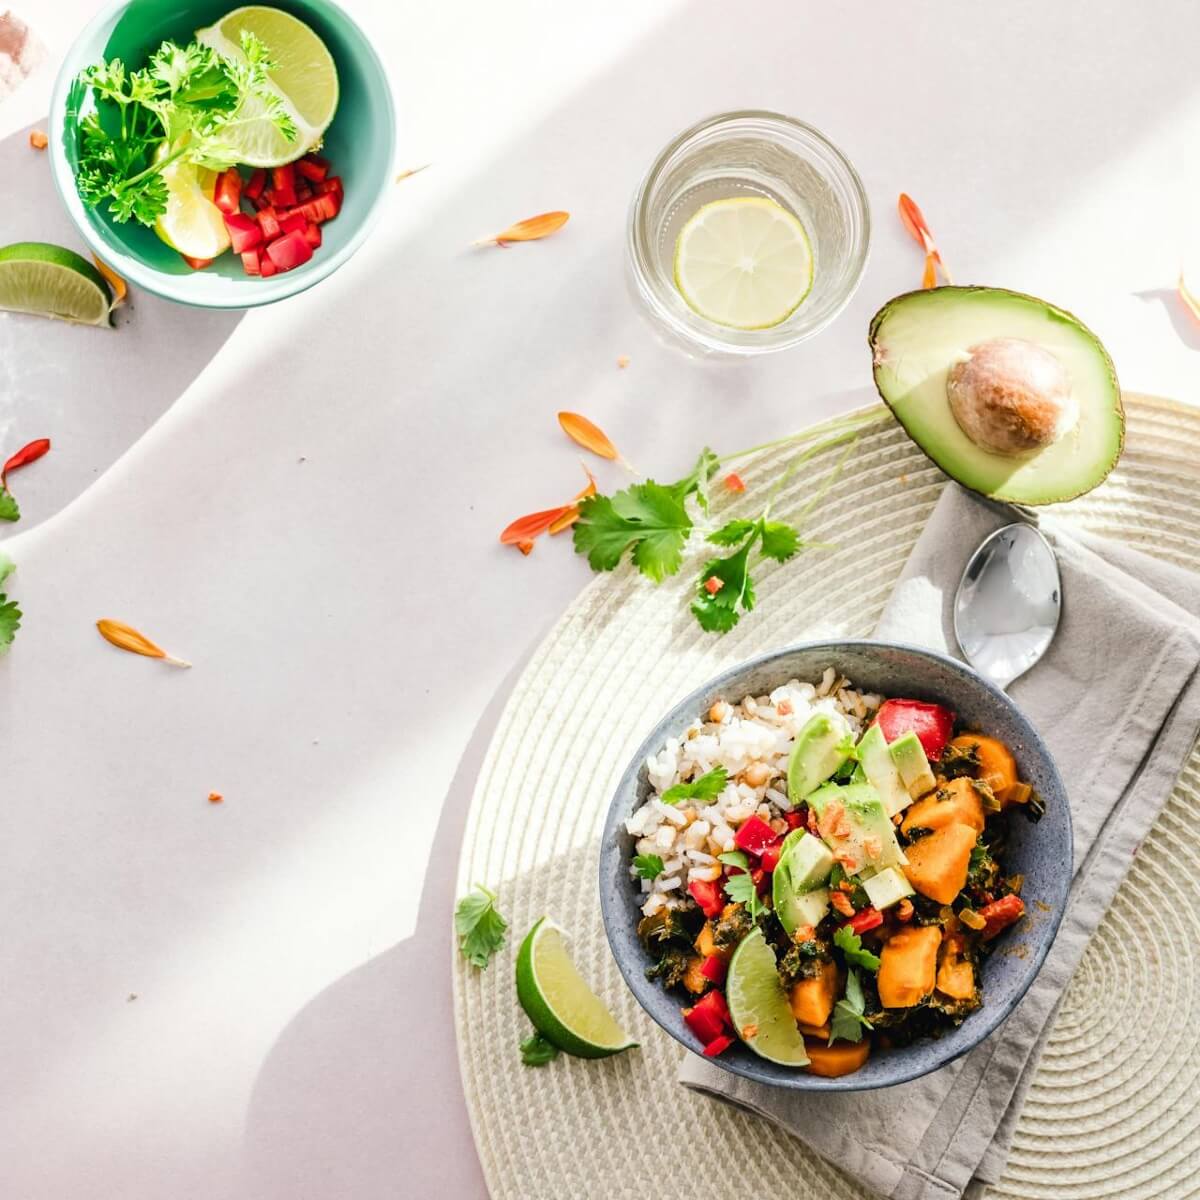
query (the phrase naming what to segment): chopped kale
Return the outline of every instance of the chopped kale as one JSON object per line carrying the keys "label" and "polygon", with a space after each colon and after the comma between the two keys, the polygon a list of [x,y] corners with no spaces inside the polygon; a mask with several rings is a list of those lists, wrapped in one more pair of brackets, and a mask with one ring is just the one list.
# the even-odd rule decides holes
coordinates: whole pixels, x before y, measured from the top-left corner
{"label": "chopped kale", "polygon": [[947,780],[963,776],[976,777],[980,768],[980,763],[977,745],[971,744],[966,746],[947,745],[937,763],[938,772]]}
{"label": "chopped kale", "polygon": [[1046,809],[1045,802],[1036,791],[1032,791],[1027,801],[1023,804],[1012,806],[1019,809],[1024,817],[1030,821],[1036,823],[1045,815]]}
{"label": "chopped kale", "polygon": [[714,944],[721,949],[726,949],[737,945],[746,934],[750,932],[754,922],[743,904],[727,904],[713,926]]}
{"label": "chopped kale", "polygon": [[671,945],[685,947],[690,951],[698,930],[693,931],[689,925],[687,917],[677,909],[663,909],[651,916],[645,917],[637,925],[637,935],[643,946],[651,953],[661,952],[664,947]]}
{"label": "chopped kale", "polygon": [[828,944],[813,937],[806,941],[792,944],[779,959],[777,966],[779,977],[786,988],[801,980],[815,977],[820,973],[822,964],[831,960],[831,955]]}
{"label": "chopped kale", "polygon": [[688,970],[689,953],[678,946],[669,946],[656,964],[646,970],[646,978],[650,980],[659,979],[664,987],[669,988],[681,985]]}

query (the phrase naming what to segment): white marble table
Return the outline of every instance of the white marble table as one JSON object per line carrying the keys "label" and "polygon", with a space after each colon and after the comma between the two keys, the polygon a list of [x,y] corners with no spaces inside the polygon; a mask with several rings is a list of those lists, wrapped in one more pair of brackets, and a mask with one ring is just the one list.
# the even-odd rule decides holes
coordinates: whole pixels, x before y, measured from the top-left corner
{"label": "white marble table", "polygon": [[[701,439],[728,450],[789,431],[855,402],[870,381],[864,328],[878,303],[918,282],[921,260],[893,213],[902,188],[922,203],[957,277],[1040,293],[1083,316],[1106,340],[1128,387],[1193,400],[1200,396],[1200,337],[1169,295],[1197,203],[1194,149],[1200,143],[1199,10],[1179,0],[1146,14],[1128,4],[831,6],[785,0],[565,6],[542,0],[377,4],[351,3],[390,65],[402,127],[400,165],[436,164],[398,187],[381,229],[355,261],[316,291],[249,315],[188,312],[138,294],[113,333],[0,316],[0,449],[49,434],[53,455],[15,480],[27,518],[0,538],[20,564],[11,586],[28,615],[15,648],[0,665],[0,765],[5,805],[0,850],[0,1194],[14,1200],[120,1196],[127,1200],[317,1200],[484,1195],[461,1097],[449,1004],[451,879],[474,772],[508,685],[531,647],[588,576],[564,544],[540,546],[528,562],[494,541],[505,522],[575,490],[579,470],[552,417],[563,406],[591,414],[642,467],[668,474],[689,461]],[[874,207],[875,243],[865,284],[838,323],[812,343],[770,360],[726,369],[693,363],[658,345],[625,296],[621,258],[625,209],[636,178],[672,132],[706,113],[749,104],[799,114],[828,132],[860,167]],[[25,130],[45,115],[54,63],[0,110],[0,243],[37,238],[77,245]],[[92,629],[103,614],[131,620],[197,665],[183,673],[109,650]],[[467,242],[514,219],[561,206],[574,216],[558,238],[507,252],[467,250]],[[24,9],[56,56],[95,7],[91,0],[39,0]]]}

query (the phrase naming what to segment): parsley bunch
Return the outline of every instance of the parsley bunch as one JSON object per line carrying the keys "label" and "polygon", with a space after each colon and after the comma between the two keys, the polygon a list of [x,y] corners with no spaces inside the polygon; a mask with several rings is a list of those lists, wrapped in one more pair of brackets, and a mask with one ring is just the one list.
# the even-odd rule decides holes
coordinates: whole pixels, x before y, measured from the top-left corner
{"label": "parsley bunch", "polygon": [[93,93],[97,107],[80,118],[76,186],[83,201],[94,208],[106,203],[114,221],[151,225],[166,211],[168,194],[162,171],[177,160],[220,171],[236,164],[241,154],[230,134],[239,124],[268,119],[288,141],[296,138],[296,126],[267,78],[273,66],[264,43],[246,31],[241,36],[242,59],[234,61],[195,41],[184,47],[165,40],[144,69],[129,71],[119,57],[92,65],[78,74],[78,86]]}
{"label": "parsley bunch", "polygon": [[[22,614],[17,604],[7,598],[8,597],[0,590],[0,649],[11,644],[20,625]],[[0,585],[13,569],[12,561],[0,550]]]}

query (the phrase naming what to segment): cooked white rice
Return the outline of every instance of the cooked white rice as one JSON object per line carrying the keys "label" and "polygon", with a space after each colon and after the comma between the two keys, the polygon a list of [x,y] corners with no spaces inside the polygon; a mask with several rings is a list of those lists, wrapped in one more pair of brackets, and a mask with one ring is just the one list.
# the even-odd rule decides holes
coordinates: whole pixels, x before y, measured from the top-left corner
{"label": "cooked white rice", "polygon": [[[737,827],[755,813],[781,834],[787,827],[782,815],[790,810],[786,785],[787,764],[796,734],[815,712],[838,712],[846,718],[856,738],[883,697],[856,692],[849,681],[828,667],[817,685],[792,679],[766,696],[747,696],[738,705],[719,699],[703,717],[645,761],[653,795],[625,822],[628,833],[637,839],[636,854],[662,857],[664,869],[655,880],[641,880],[643,914],[695,905],[686,888],[693,880],[717,880],[723,869],[716,856],[735,848],[734,837]],[[695,779],[719,766],[725,766],[730,781],[713,804],[686,802],[672,807],[659,799],[668,788]],[[639,877],[631,864],[630,874]]]}

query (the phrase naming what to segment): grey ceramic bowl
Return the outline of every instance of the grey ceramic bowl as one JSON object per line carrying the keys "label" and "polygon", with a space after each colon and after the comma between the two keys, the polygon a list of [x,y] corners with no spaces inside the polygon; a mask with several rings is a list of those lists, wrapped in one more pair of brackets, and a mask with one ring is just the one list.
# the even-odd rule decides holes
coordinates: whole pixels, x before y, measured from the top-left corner
{"label": "grey ceramic bowl", "polygon": [[861,1071],[838,1078],[825,1078],[765,1061],[738,1043],[711,1061],[724,1070],[768,1085],[812,1092],[869,1090],[903,1083],[938,1069],[973,1048],[1007,1018],[1035,978],[1060,925],[1072,873],[1072,832],[1065,788],[1044,742],[1009,698],[961,662],[920,648],[884,642],[852,641],[801,644],[756,658],[721,674],[680,702],[651,730],[621,779],[606,819],[600,858],[600,890],[603,918],[610,945],[624,979],[645,1011],[680,1043],[697,1054],[701,1047],[686,1028],[680,1013],[682,998],[644,977],[652,960],[637,940],[638,891],[628,872],[634,842],[622,823],[650,794],[644,760],[670,736],[678,735],[716,699],[760,695],[793,678],[816,681],[831,664],[864,691],[941,703],[953,709],[966,727],[998,737],[1013,750],[1021,778],[1029,782],[1046,802],[1046,816],[1034,824],[1013,813],[1005,869],[1026,876],[1022,893],[1028,916],[1002,937],[982,972],[983,1005],[956,1029],[906,1047],[875,1051]]}

